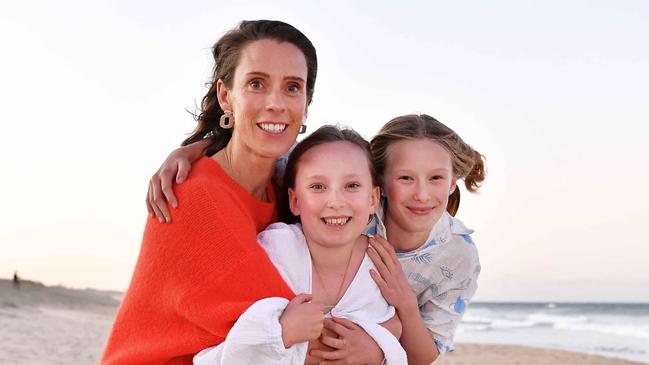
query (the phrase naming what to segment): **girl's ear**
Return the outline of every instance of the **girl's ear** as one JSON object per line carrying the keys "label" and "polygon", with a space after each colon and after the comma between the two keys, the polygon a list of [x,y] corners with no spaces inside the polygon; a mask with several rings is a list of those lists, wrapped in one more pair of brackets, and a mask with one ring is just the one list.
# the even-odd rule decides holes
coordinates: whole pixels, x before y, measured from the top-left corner
{"label": "girl's ear", "polygon": [[457,177],[455,176],[453,176],[451,180],[451,185],[449,189],[449,196],[454,192],[457,187]]}
{"label": "girl's ear", "polygon": [[373,187],[371,195],[370,210],[372,214],[376,213],[377,211],[380,199],[380,189],[378,186],[374,186],[376,187]]}
{"label": "girl's ear", "polygon": [[232,106],[230,100],[230,90],[226,86],[220,78],[217,82],[217,95],[218,101],[220,106],[223,111],[228,111],[232,112]]}
{"label": "girl's ear", "polygon": [[300,216],[300,212],[298,204],[297,197],[293,188],[288,188],[288,193],[289,207],[294,216]]}

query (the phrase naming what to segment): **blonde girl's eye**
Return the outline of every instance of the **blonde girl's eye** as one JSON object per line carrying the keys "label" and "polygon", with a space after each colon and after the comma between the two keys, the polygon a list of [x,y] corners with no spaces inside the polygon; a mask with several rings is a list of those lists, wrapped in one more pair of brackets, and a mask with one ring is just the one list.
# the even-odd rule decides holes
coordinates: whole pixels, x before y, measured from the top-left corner
{"label": "blonde girl's eye", "polygon": [[443,180],[445,177],[441,175],[435,175],[431,177],[431,180],[435,181],[436,180]]}
{"label": "blonde girl's eye", "polygon": [[409,182],[414,180],[411,176],[403,175],[401,176],[400,177],[399,175],[398,180],[406,181]]}

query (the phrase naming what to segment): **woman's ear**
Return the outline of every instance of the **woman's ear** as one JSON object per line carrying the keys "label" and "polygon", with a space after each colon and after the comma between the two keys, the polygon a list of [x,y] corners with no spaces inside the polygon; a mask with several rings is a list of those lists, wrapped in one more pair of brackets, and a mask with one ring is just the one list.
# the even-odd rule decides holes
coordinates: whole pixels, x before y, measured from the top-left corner
{"label": "woman's ear", "polygon": [[300,212],[298,204],[297,197],[293,188],[288,188],[288,193],[289,207],[294,216],[300,216]]}
{"label": "woman's ear", "polygon": [[230,100],[230,91],[220,78],[217,82],[217,95],[218,101],[220,106],[223,111],[228,111],[232,112],[232,106]]}
{"label": "woman's ear", "polygon": [[378,186],[374,186],[372,190],[370,208],[371,213],[373,214],[377,212],[378,207],[380,199],[380,189]]}

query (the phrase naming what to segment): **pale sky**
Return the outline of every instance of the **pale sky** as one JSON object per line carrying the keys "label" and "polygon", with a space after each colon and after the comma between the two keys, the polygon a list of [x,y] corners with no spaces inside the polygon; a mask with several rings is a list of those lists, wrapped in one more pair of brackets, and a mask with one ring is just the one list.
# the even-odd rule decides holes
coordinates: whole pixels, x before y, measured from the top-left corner
{"label": "pale sky", "polygon": [[646,140],[649,130],[649,1],[469,1],[385,2],[192,1],[167,5],[158,1],[3,1],[0,7],[0,137],[2,209],[0,213],[0,277],[10,277],[17,268],[19,275],[48,284],[126,290],[137,257],[146,214],[144,201],[148,179],[169,153],[196,125],[186,109],[193,111],[205,92],[212,64],[209,47],[226,31],[244,19],[270,18],[289,22],[305,33],[318,48],[319,72],[308,122],[310,131],[325,123],[346,123],[369,138],[390,118],[415,111],[430,114],[451,127],[487,157],[489,175],[479,195],[464,194],[458,217],[474,230],[483,268],[475,300],[576,301],[649,301],[649,240],[643,230],[649,223],[649,144]]}

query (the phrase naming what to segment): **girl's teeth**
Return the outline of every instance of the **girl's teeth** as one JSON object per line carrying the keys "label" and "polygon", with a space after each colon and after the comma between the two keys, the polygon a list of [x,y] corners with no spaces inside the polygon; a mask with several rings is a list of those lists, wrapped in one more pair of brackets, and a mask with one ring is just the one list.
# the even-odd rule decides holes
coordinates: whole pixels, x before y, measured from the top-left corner
{"label": "girl's teeth", "polygon": [[349,219],[350,218],[326,218],[324,219],[326,224],[335,225],[342,225],[347,223]]}
{"label": "girl's teeth", "polygon": [[278,133],[283,132],[287,125],[283,124],[271,123],[260,123],[259,126],[265,131],[272,133]]}

